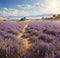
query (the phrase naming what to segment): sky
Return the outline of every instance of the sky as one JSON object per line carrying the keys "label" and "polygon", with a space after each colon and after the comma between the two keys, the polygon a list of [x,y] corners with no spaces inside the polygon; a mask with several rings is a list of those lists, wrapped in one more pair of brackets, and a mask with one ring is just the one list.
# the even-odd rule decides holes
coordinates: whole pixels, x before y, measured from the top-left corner
{"label": "sky", "polygon": [[0,0],[0,16],[35,16],[45,14],[60,14],[60,2],[59,4],[60,0]]}

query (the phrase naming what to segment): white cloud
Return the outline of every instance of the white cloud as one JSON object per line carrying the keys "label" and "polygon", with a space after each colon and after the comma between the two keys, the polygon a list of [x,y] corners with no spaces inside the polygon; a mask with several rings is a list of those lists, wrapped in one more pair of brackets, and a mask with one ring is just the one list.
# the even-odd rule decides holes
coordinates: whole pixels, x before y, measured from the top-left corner
{"label": "white cloud", "polygon": [[30,14],[30,13],[23,10],[21,12],[20,11],[18,15],[21,16],[29,16]]}
{"label": "white cloud", "polygon": [[3,8],[2,13],[4,16],[16,16],[17,15],[19,11],[16,9],[7,8]]}
{"label": "white cloud", "polygon": [[32,7],[32,6],[28,4],[24,4],[26,5],[23,4],[21,5],[17,5],[18,8],[27,9],[33,8]]}
{"label": "white cloud", "polygon": [[7,8],[3,8],[2,13],[4,15],[6,15],[8,13],[8,9]]}
{"label": "white cloud", "polygon": [[34,10],[36,11],[30,11],[30,15],[33,16],[39,15],[40,13],[41,12]]}
{"label": "white cloud", "polygon": [[2,12],[1,10],[2,15],[7,16],[29,16],[30,14],[26,11],[23,10],[21,11],[17,9],[7,8],[3,8]]}
{"label": "white cloud", "polygon": [[19,10],[15,9],[9,9],[9,14],[13,16],[17,16],[17,15],[19,12]]}
{"label": "white cloud", "polygon": [[15,9],[9,8],[3,8],[2,13],[3,16],[33,16],[41,14],[40,13],[39,11],[33,10],[35,11],[31,10],[28,12],[29,11]]}
{"label": "white cloud", "polygon": [[36,3],[35,6],[39,8],[45,8],[45,5],[42,3]]}
{"label": "white cloud", "polygon": [[45,3],[41,3],[37,2],[36,4],[35,2],[35,7],[40,11],[37,11],[41,14],[46,13],[46,9],[47,7]]}

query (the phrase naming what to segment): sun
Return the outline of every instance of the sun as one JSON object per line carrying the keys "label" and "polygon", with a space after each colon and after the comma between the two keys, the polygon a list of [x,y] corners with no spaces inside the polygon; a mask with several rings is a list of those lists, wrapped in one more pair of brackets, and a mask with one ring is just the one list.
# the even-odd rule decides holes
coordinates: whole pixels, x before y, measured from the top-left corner
{"label": "sun", "polygon": [[53,0],[51,4],[51,8],[52,7],[55,9],[57,9],[59,5],[58,1],[54,0]]}
{"label": "sun", "polygon": [[47,12],[54,13],[59,13],[60,11],[60,2],[59,4],[60,0],[48,0],[47,3],[46,7],[47,6],[46,10],[47,8]]}

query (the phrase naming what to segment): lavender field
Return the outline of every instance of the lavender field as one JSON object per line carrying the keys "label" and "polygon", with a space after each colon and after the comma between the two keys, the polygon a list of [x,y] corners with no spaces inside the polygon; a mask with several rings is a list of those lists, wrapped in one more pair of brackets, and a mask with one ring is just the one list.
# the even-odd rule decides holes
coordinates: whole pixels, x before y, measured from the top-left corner
{"label": "lavender field", "polygon": [[[49,21],[42,21],[38,22],[34,21],[35,22],[0,22],[0,58],[60,58],[60,22],[56,22],[55,20],[55,22]],[[17,37],[21,35],[18,34],[22,34],[22,36],[21,37]],[[26,27],[24,30],[23,28],[26,26]],[[29,23],[28,24],[28,25],[25,24]],[[21,31],[25,30],[24,31],[24,32]]]}

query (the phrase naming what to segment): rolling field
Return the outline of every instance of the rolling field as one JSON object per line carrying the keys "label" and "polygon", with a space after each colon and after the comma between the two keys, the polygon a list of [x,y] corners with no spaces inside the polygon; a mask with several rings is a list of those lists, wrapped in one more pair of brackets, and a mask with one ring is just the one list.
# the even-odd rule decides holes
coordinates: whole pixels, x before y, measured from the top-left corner
{"label": "rolling field", "polygon": [[60,22],[57,22],[55,21],[56,22],[52,21],[54,22],[50,21],[41,21],[37,22],[39,21],[35,21],[31,22],[33,21],[29,21],[27,22],[0,22],[0,58],[60,58]]}

